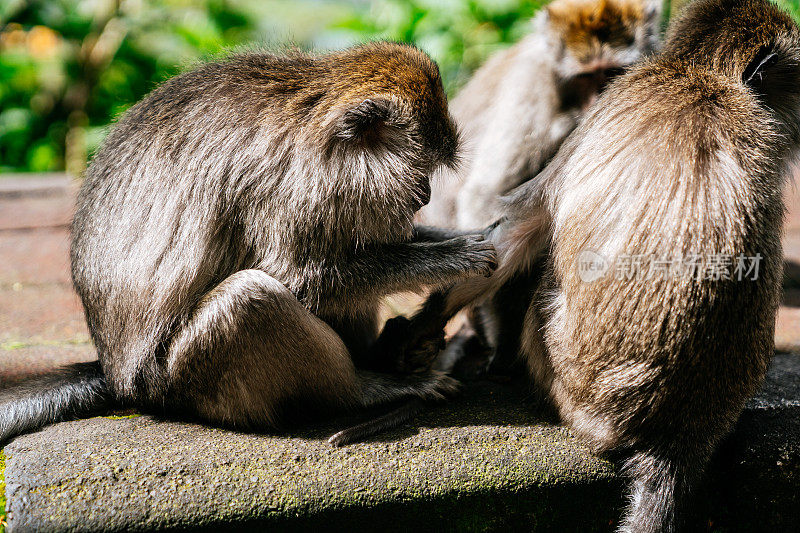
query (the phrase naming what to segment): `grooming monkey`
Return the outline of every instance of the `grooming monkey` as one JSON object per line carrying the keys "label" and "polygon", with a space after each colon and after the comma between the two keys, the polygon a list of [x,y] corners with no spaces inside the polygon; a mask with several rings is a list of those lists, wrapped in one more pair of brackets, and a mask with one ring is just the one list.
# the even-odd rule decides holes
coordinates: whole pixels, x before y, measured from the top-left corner
{"label": "grooming monkey", "polygon": [[[456,283],[450,290],[434,293],[423,309],[405,325],[410,345],[436,330],[463,306],[491,295],[508,280],[546,258],[544,275],[529,305],[523,324],[521,352],[535,384],[553,401],[565,423],[599,452],[620,452],[631,480],[629,505],[619,530],[631,532],[669,532],[684,527],[692,491],[718,441],[730,430],[746,402],[760,386],[774,349],[774,328],[782,274],[782,189],[800,142],[800,32],[789,16],[767,0],[694,0],[671,25],[663,51],[613,82],[542,173],[507,197],[502,221],[492,232],[501,265],[491,278]],[[652,258],[637,270],[625,270],[627,258]],[[736,258],[750,258],[743,278]],[[656,260],[668,263],[669,270],[654,269]],[[601,269],[584,269],[588,258]]]}
{"label": "grooming monkey", "polygon": [[609,80],[657,46],[661,4],[652,0],[556,0],[543,8],[533,19],[533,31],[517,44],[492,56],[474,75],[451,102],[451,112],[461,131],[464,147],[463,163],[435,184],[431,202],[420,210],[418,220],[437,226],[465,229],[485,227],[496,219],[500,205],[499,197],[536,175],[553,155]]}
{"label": "grooming monkey", "polygon": [[[452,101],[450,108],[462,134],[464,145],[461,165],[434,184],[431,202],[420,210],[418,220],[425,224],[468,230],[483,227],[496,220],[501,206],[500,197],[537,174],[550,159],[609,81],[658,46],[661,5],[659,0],[556,0],[543,8],[534,19],[532,33],[510,48],[491,57]],[[462,367],[455,372],[466,377],[473,372],[480,374],[490,367],[493,372],[513,373],[522,320],[535,283],[529,276],[518,276],[494,299],[471,311],[468,321],[437,361],[438,368],[449,370],[455,365]]]}
{"label": "grooming monkey", "polygon": [[[457,138],[436,65],[417,48],[378,42],[327,55],[244,53],[172,78],[125,114],[91,163],[79,195],[72,230],[71,258],[73,283],[82,301],[100,362],[79,364],[6,393],[0,401],[0,441],[32,428],[114,405],[132,406],[239,428],[269,428],[291,422],[304,413],[319,413],[408,400],[410,405],[450,394],[456,382],[436,372],[399,378],[355,369],[354,362],[368,366],[367,348],[377,335],[379,299],[387,293],[452,282],[473,274],[490,274],[496,262],[493,246],[481,236],[457,236],[412,224],[413,215],[430,197],[429,175],[456,160]],[[367,426],[333,436],[336,445],[371,432]],[[378,421],[379,429],[393,424],[385,417]]]}

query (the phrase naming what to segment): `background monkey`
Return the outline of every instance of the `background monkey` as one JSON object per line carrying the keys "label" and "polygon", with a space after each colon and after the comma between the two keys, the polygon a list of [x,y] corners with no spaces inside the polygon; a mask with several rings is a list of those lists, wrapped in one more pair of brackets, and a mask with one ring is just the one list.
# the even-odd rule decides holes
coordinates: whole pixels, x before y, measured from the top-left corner
{"label": "background monkey", "polygon": [[[556,0],[543,8],[534,19],[532,33],[510,48],[492,56],[451,102],[451,111],[461,131],[464,144],[462,163],[457,170],[448,172],[434,186],[431,202],[420,210],[417,220],[437,226],[470,230],[486,226],[496,220],[501,206],[500,197],[537,174],[552,157],[609,80],[658,47],[661,6],[660,0]],[[484,372],[490,364],[493,372],[507,373],[513,370],[524,313],[536,281],[521,275],[505,286],[498,297],[471,311],[470,318],[436,363],[440,369],[449,370],[458,363],[457,376],[464,377]]]}
{"label": "background monkey", "polygon": [[[759,388],[774,350],[774,329],[782,279],[782,189],[800,145],[800,32],[790,17],[767,0],[695,0],[671,24],[663,52],[613,82],[542,173],[509,196],[504,211],[506,218],[493,232],[501,263],[492,278],[460,282],[450,290],[435,294],[410,322],[409,338],[425,336],[465,304],[487,297],[516,273],[527,270],[549,250],[544,276],[526,312],[520,348],[534,381],[554,403],[565,423],[599,452],[615,450],[625,457],[625,468],[631,479],[630,504],[619,529],[637,532],[669,532],[680,528],[688,512],[690,494],[718,441],[731,429],[746,401]],[[626,255],[679,261],[679,272],[648,272],[645,265],[631,276],[615,274],[615,265],[624,265]],[[738,279],[734,265],[720,277],[707,270],[716,258],[760,257],[758,273]],[[594,281],[581,279],[580,263],[589,252],[606,259],[609,270]],[[701,257],[700,270],[684,269],[692,256]]]}
{"label": "background monkey", "polygon": [[431,202],[419,211],[419,220],[436,226],[469,229],[484,227],[496,220],[500,206],[499,197],[537,174],[544,166],[608,82],[657,46],[661,8],[660,2],[649,0],[556,0],[545,7],[533,18],[533,32],[510,48],[493,55],[474,75],[451,102],[451,111],[461,131],[464,144],[463,164],[435,184]]}
{"label": "background monkey", "polygon": [[[32,428],[117,403],[239,427],[274,427],[303,413],[353,408],[411,398],[436,399],[453,391],[454,381],[437,373],[401,378],[355,370],[352,358],[361,363],[377,331],[378,301],[385,293],[452,281],[473,274],[488,274],[495,266],[494,247],[480,236],[449,237],[439,231],[411,225],[414,214],[430,197],[429,175],[456,160],[457,138],[436,65],[416,48],[380,42],[324,56],[245,53],[172,78],[125,114],[92,162],[79,195],[72,230],[71,262],[74,285],[82,300],[100,362],[74,365],[59,373],[6,392],[0,400],[0,441]],[[343,443],[353,435],[341,434],[335,443]]]}

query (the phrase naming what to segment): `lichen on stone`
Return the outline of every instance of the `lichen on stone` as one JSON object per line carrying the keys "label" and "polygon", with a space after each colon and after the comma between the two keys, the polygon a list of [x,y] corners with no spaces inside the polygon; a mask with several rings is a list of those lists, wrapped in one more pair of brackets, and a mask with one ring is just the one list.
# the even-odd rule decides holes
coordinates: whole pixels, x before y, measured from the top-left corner
{"label": "lichen on stone", "polygon": [[2,450],[0,450],[0,533],[4,533],[6,524],[6,513],[5,508],[6,504],[5,491],[5,482],[4,478],[5,464],[5,456]]}
{"label": "lichen on stone", "polygon": [[122,415],[109,415],[102,417],[111,420],[122,420],[140,417],[142,415],[138,413],[132,413],[134,414]]}

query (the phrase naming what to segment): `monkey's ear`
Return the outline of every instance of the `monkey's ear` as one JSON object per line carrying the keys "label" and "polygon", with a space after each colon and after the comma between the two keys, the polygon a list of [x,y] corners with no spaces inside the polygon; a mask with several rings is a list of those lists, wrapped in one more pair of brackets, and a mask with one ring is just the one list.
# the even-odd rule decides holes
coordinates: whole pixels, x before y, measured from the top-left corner
{"label": "monkey's ear", "polygon": [[766,74],[769,68],[773,66],[778,60],[778,56],[773,45],[764,45],[758,51],[754,57],[747,66],[744,71],[742,77],[744,83],[754,89],[760,91]]}
{"label": "monkey's ear", "polygon": [[380,98],[363,99],[363,101],[345,111],[335,124],[335,137],[345,140],[351,140],[367,138],[379,133],[380,129],[393,120],[396,110],[395,104],[391,100]]}

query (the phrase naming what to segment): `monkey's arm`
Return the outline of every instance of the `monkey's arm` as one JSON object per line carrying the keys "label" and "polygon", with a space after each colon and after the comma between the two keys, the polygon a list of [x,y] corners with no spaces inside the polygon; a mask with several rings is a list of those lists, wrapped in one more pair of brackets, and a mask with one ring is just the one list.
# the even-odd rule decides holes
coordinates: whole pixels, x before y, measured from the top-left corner
{"label": "monkey's arm", "polygon": [[496,268],[497,260],[494,245],[482,235],[461,236],[438,242],[409,242],[389,244],[370,247],[360,251],[339,269],[338,275],[345,286],[358,287],[362,291],[366,290],[382,296],[389,293],[407,290],[415,290],[427,285],[442,286],[470,276],[487,276]]}
{"label": "monkey's arm", "polygon": [[462,236],[480,234],[481,230],[468,230],[470,231],[455,230],[424,225],[414,225],[414,232],[411,240],[414,242],[440,242]]}
{"label": "monkey's arm", "polygon": [[506,215],[485,229],[483,234],[495,245],[499,267],[487,278],[467,278],[432,294],[424,306],[411,321],[422,323],[428,322],[445,324],[461,309],[491,295],[517,273],[527,270],[546,249],[550,241],[551,219],[545,200],[545,190],[557,175],[563,161],[556,161],[534,179],[519,187],[504,199],[504,211]]}
{"label": "monkey's arm", "polygon": [[510,199],[507,209],[512,218],[504,218],[486,229],[487,236],[496,245],[500,267],[489,277],[471,277],[433,292],[419,311],[410,319],[401,316],[389,320],[371,350],[372,360],[395,365],[394,371],[424,368],[420,362],[430,362],[442,346],[444,328],[449,320],[463,308],[476,303],[492,295],[516,273],[527,270],[547,248],[550,234],[550,217],[542,200],[542,189],[543,182],[535,183],[531,182],[519,188]]}

